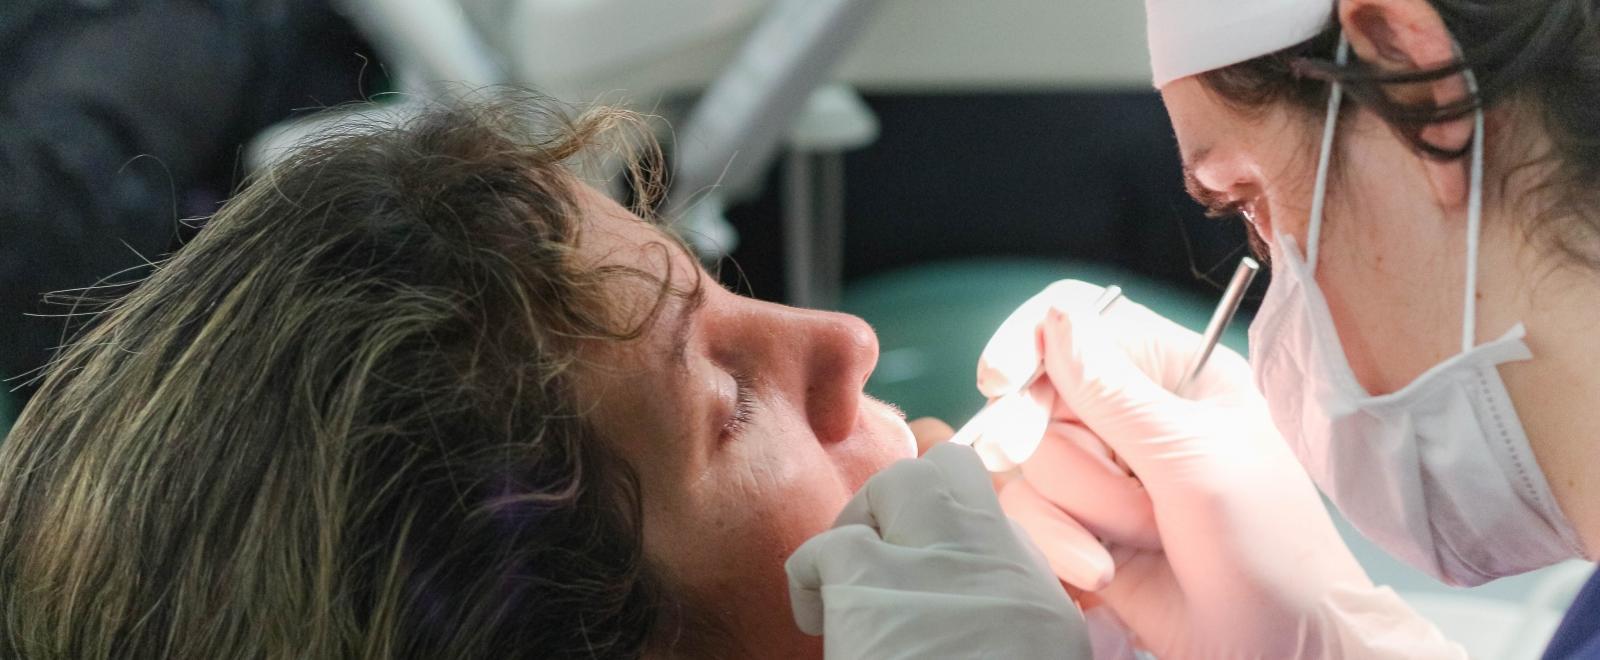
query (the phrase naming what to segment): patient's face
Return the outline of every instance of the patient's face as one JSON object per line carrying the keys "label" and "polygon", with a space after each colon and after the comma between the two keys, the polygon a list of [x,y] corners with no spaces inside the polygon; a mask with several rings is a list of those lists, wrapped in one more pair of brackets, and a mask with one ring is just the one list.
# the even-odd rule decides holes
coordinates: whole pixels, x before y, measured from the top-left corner
{"label": "patient's face", "polygon": [[[681,250],[662,250],[663,236],[611,201],[590,190],[579,253],[605,263],[624,264],[665,276],[669,258],[678,288],[690,289],[696,278],[704,278],[704,300],[697,306],[674,297],[640,341],[597,349],[584,378],[585,400],[597,401],[596,424],[639,473],[645,506],[645,551],[687,591],[690,599],[726,626],[746,657],[821,657],[821,644],[793,627],[783,562],[807,538],[828,528],[844,504],[869,476],[896,460],[916,455],[915,442],[900,415],[889,406],[866,397],[861,389],[879,354],[875,335],[863,321],[853,316],[792,308],[738,296],[719,287]],[[654,297],[640,284],[632,295],[644,303]]]}

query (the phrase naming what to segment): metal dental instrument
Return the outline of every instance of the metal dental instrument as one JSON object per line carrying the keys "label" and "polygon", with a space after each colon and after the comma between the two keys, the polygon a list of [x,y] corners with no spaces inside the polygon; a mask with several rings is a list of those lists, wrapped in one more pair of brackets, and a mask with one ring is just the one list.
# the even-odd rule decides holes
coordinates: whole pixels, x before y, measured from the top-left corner
{"label": "metal dental instrument", "polygon": [[[987,406],[976,414],[953,435],[949,442],[957,444],[972,445],[979,436],[978,432],[982,426],[982,421],[988,417],[984,413],[994,409],[994,406]],[[1123,296],[1121,286],[1112,285],[1105,288],[1094,304],[1097,313],[1102,314],[1113,304]],[[1046,372],[1042,359],[1032,375],[1013,388],[996,396],[992,400],[1026,390]]]}
{"label": "metal dental instrument", "polygon": [[[1244,257],[1236,269],[1202,336],[1202,348],[1194,355],[1179,384],[1173,391],[1180,395],[1198,377],[1236,313],[1249,286],[1260,269],[1259,262],[1249,257]],[[1018,386],[998,395],[955,433],[948,442],[972,446],[990,422],[989,418],[997,414],[1004,414],[1014,395],[1027,389],[1045,372],[1042,361],[1033,374]],[[1111,286],[1105,290],[1095,304],[1098,312],[1102,314],[1121,297],[1121,287]],[[1124,471],[1131,476],[1132,472],[1120,456],[1113,454],[1109,457]]]}
{"label": "metal dental instrument", "polygon": [[1202,337],[1202,348],[1194,357],[1189,367],[1174,392],[1181,394],[1198,376],[1216,347],[1237,311],[1248,288],[1259,271],[1260,267],[1259,262],[1247,256],[1241,260],[1223,294],[1222,298],[1210,319]]}
{"label": "metal dental instrument", "polygon": [[[1196,354],[1173,392],[1181,396],[1190,384],[1198,377],[1235,315],[1248,288],[1259,271],[1261,265],[1254,259],[1246,255],[1236,269],[1202,335],[1202,347]],[[1115,464],[1132,477],[1133,471],[1121,456],[1113,453],[1111,457]]]}

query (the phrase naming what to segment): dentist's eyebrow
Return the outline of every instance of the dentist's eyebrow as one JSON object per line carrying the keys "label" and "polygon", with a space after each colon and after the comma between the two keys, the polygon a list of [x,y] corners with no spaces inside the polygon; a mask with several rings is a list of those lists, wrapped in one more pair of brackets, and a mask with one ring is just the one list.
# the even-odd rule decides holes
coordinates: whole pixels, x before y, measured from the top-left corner
{"label": "dentist's eyebrow", "polygon": [[1212,150],[1210,146],[1197,149],[1191,153],[1180,153],[1181,165],[1186,172],[1197,169],[1207,161],[1211,155]]}

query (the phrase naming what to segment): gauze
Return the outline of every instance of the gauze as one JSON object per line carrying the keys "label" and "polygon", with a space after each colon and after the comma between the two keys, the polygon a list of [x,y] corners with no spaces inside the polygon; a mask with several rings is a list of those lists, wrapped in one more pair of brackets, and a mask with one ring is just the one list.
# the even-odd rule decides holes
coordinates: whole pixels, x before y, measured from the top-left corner
{"label": "gauze", "polygon": [[[1531,358],[1520,323],[1495,340],[1476,346],[1474,333],[1478,243],[1480,239],[1483,154],[1483,113],[1474,113],[1468,210],[1466,280],[1461,352],[1432,368],[1398,391],[1382,396],[1369,395],[1351,371],[1315,274],[1333,134],[1343,93],[1334,82],[1325,121],[1304,258],[1292,236],[1278,235],[1273,247],[1274,277],[1250,333],[1251,364],[1257,382],[1267,399],[1274,422],[1317,485],[1359,531],[1397,558],[1449,584],[1468,586],[1546,566],[1582,554],[1576,531],[1556,504],[1495,365]],[[1348,44],[1341,42],[1338,59],[1342,65],[1348,56]],[[1464,73],[1474,95],[1477,87],[1469,70]]]}

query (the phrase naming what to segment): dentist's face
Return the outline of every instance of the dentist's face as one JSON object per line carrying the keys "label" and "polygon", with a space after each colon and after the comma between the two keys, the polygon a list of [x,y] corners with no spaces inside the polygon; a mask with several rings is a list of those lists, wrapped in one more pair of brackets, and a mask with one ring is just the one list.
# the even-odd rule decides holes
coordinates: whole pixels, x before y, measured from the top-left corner
{"label": "dentist's face", "polygon": [[[1465,257],[1465,210],[1442,207],[1432,193],[1422,158],[1372,113],[1353,106],[1348,100],[1337,129],[1326,212],[1321,235],[1317,280],[1326,297],[1346,355],[1359,381],[1374,395],[1395,391],[1459,350]],[[1276,236],[1290,235],[1304,251],[1324,113],[1279,103],[1257,111],[1232,106],[1192,76],[1169,83],[1161,92],[1179,142],[1189,187],[1196,198],[1216,212],[1239,211],[1263,240],[1276,249]],[[1481,326],[1497,324],[1497,319],[1480,318]]]}
{"label": "dentist's face", "polygon": [[[700,299],[672,299],[640,340],[594,355],[584,398],[606,413],[594,421],[638,473],[643,498],[645,552],[700,615],[713,619],[732,639],[735,657],[822,657],[821,642],[798,631],[790,610],[784,562],[804,540],[829,528],[846,502],[869,476],[896,460],[915,456],[916,443],[897,410],[864,395],[862,388],[878,357],[875,334],[859,317],[793,308],[743,297],[722,289],[681,251],[663,248],[663,235],[610,201],[590,192],[581,250],[606,262],[642,269],[671,280],[683,291],[702,281]],[[655,299],[657,288],[643,285],[631,293],[645,306]]]}

